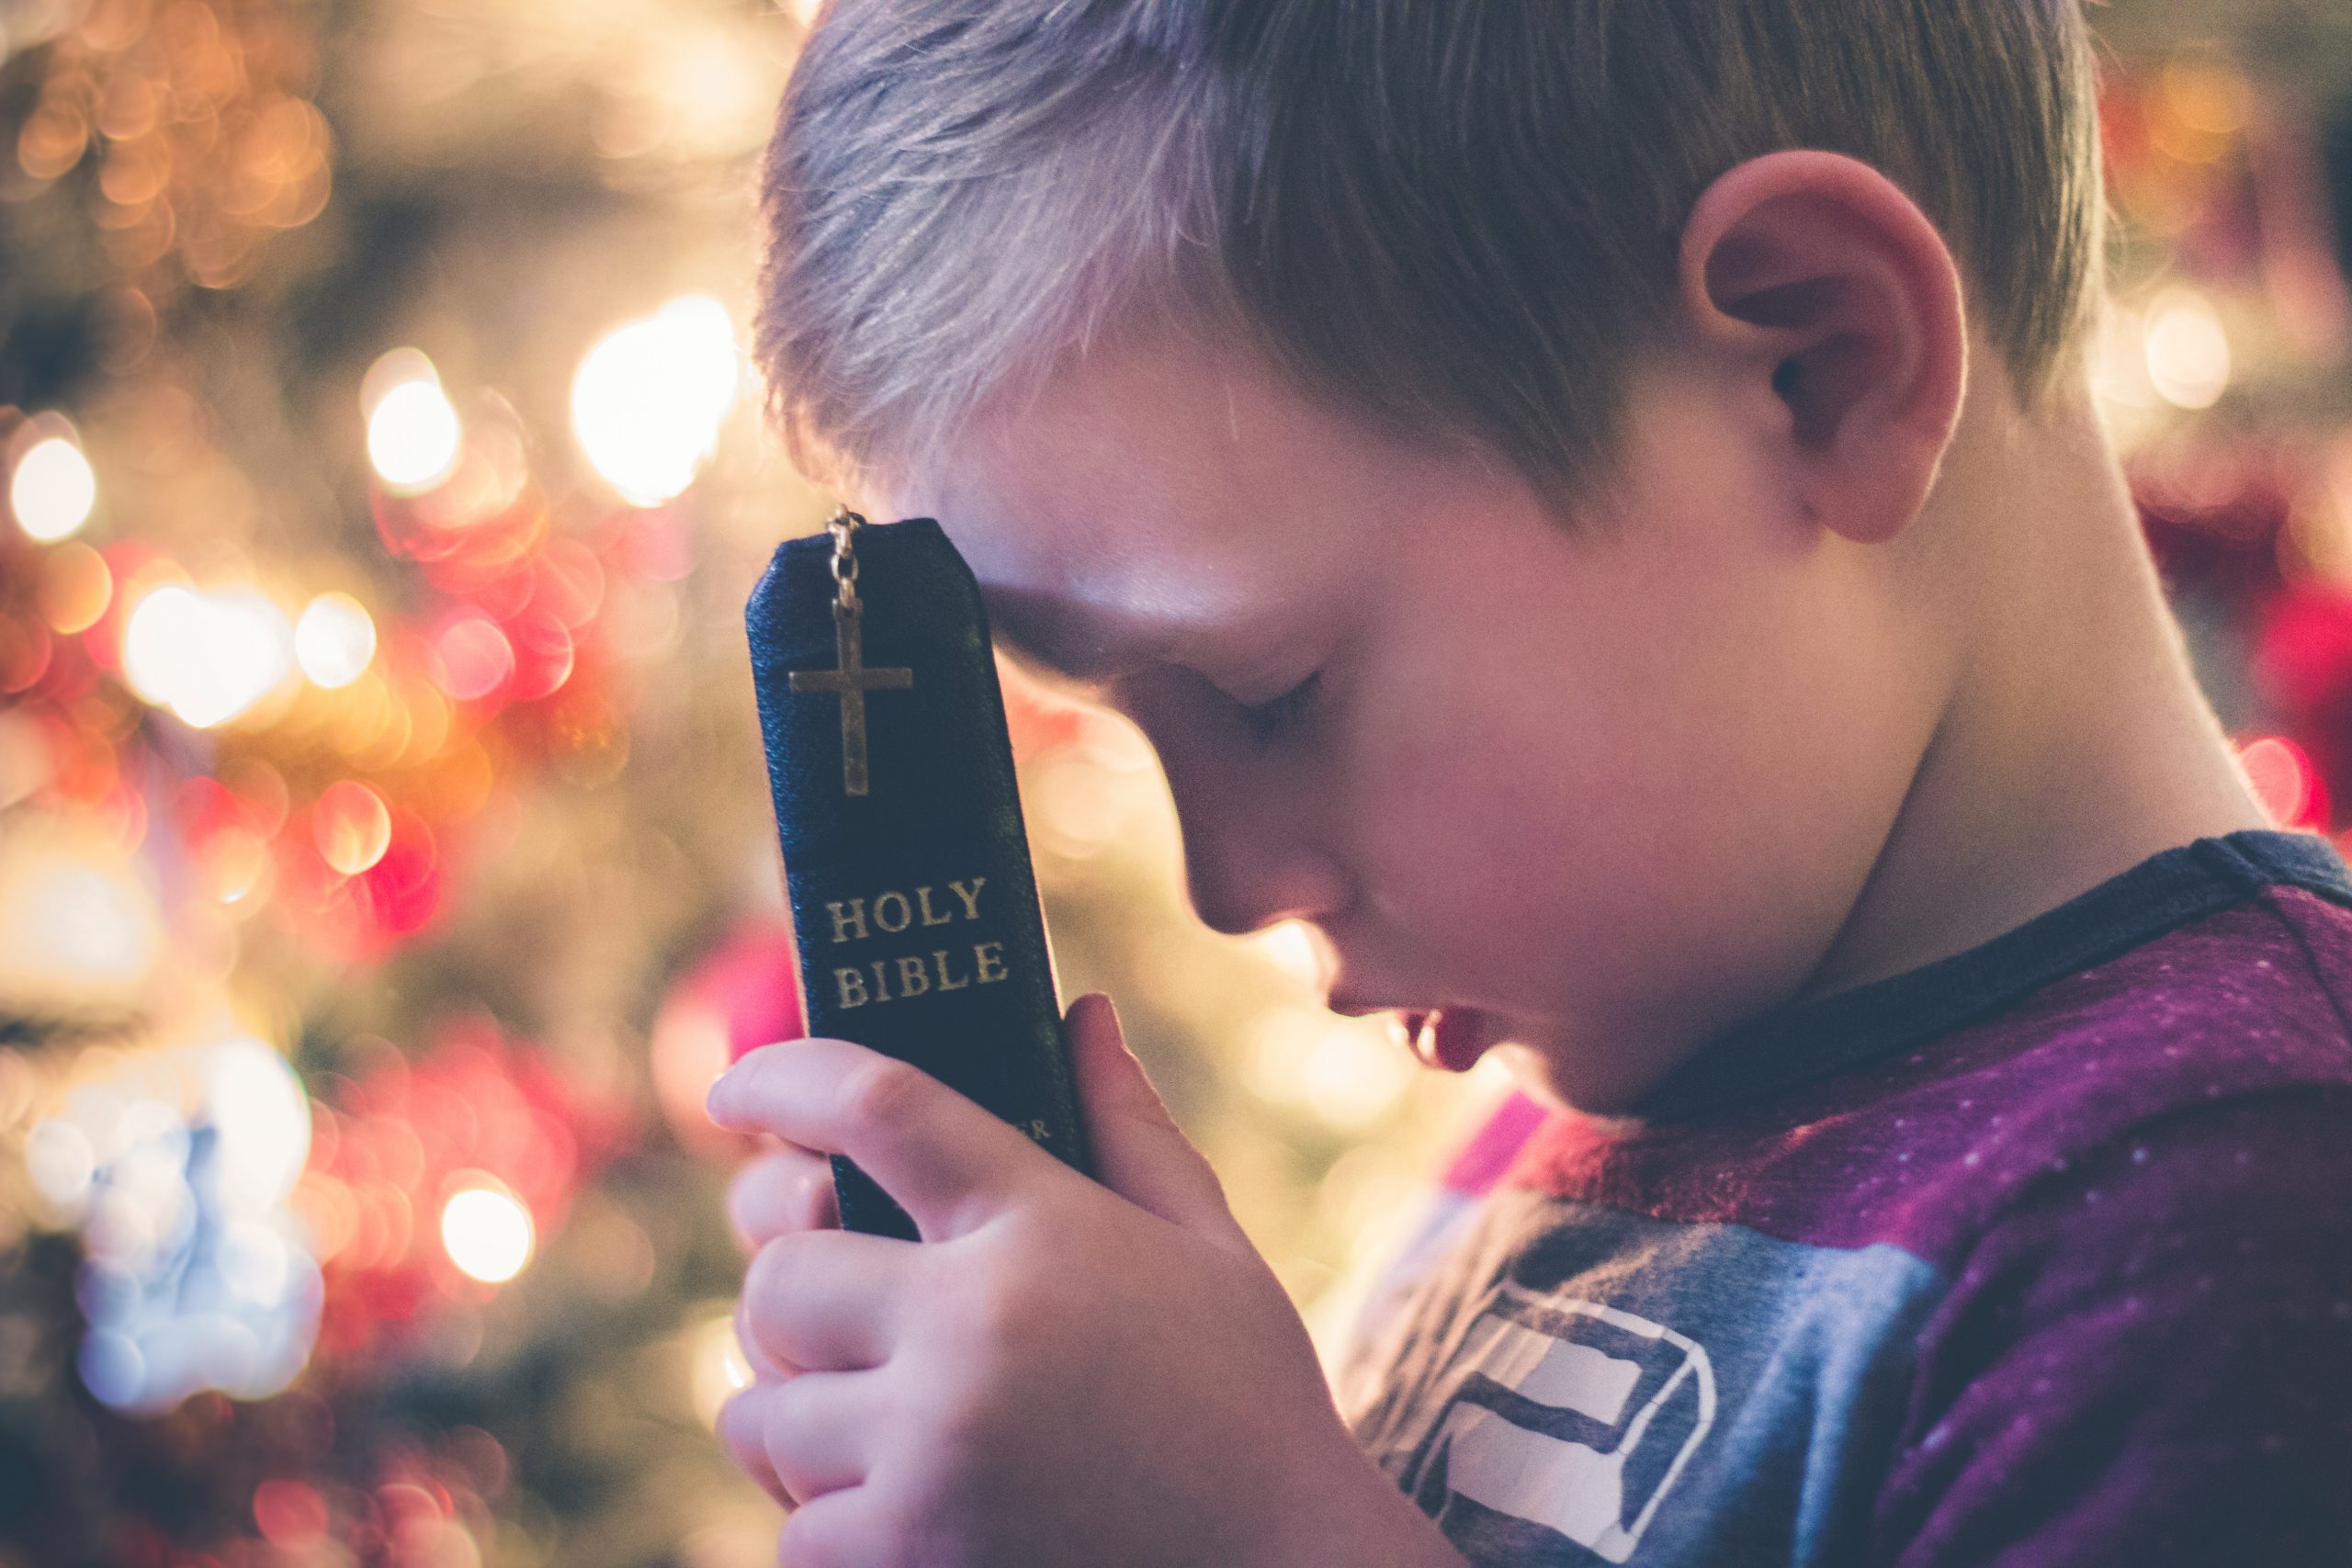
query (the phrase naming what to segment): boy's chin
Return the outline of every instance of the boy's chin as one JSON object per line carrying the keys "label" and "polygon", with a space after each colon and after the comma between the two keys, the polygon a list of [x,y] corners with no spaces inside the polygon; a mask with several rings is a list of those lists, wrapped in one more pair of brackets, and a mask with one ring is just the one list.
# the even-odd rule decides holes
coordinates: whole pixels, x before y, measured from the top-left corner
{"label": "boy's chin", "polygon": [[1504,1066],[1519,1091],[1554,1111],[1572,1112],[1604,1122],[1638,1125],[1632,1110],[1664,1074],[1663,1069],[1645,1069],[1612,1056],[1596,1056],[1593,1047],[1583,1040],[1566,1044],[1532,1031],[1513,1033],[1489,1054]]}

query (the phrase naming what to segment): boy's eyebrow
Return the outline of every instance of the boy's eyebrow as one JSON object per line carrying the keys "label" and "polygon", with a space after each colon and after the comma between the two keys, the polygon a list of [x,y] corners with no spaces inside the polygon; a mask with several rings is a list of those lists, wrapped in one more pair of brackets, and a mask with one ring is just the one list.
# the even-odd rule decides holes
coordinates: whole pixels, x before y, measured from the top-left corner
{"label": "boy's eyebrow", "polygon": [[982,590],[995,641],[1025,665],[1080,684],[1094,685],[1135,661],[1144,649],[1123,659],[1119,638],[1099,626],[1090,625],[1084,613],[1047,595],[1001,588]]}

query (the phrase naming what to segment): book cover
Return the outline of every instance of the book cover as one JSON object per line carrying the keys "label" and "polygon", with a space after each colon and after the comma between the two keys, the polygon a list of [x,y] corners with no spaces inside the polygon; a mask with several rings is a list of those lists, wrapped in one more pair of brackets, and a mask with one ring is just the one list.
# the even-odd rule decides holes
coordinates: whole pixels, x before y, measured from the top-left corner
{"label": "book cover", "polygon": [[[781,544],[747,608],[746,621],[808,1032],[862,1043],[921,1067],[1012,1123],[1077,1169],[1088,1168],[1055,977],[1037,895],[985,611],[971,570],[933,519],[855,525]],[[847,1159],[833,1157],[843,1227],[913,1239],[916,1230],[902,1210]],[[836,575],[836,534],[845,531],[854,562],[846,596]]]}

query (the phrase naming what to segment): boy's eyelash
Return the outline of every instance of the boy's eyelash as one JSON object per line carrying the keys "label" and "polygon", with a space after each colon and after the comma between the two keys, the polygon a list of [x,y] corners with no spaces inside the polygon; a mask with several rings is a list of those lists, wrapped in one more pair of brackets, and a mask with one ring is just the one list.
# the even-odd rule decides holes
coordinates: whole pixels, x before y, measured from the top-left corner
{"label": "boy's eyelash", "polygon": [[1320,685],[1321,671],[1317,671],[1286,692],[1264,703],[1240,705],[1238,710],[1245,725],[1258,739],[1263,740],[1276,738],[1299,723],[1312,705]]}

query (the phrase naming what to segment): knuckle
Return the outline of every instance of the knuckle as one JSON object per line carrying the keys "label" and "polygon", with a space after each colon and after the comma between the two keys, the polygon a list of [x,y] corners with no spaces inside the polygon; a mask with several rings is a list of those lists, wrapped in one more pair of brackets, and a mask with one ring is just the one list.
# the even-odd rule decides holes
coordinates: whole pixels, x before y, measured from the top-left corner
{"label": "knuckle", "polygon": [[918,1068],[891,1057],[876,1056],[852,1073],[844,1089],[844,1110],[854,1122],[888,1128],[902,1127],[919,1116],[933,1081]]}
{"label": "knuckle", "polygon": [[808,1509],[797,1509],[786,1517],[779,1532],[777,1543],[779,1561],[795,1568],[842,1568],[852,1562],[837,1534],[823,1528],[821,1516]]}
{"label": "knuckle", "polygon": [[809,1268],[810,1232],[789,1232],[766,1239],[753,1256],[746,1269],[743,1300],[748,1303],[782,1302],[795,1293],[794,1287]]}
{"label": "knuckle", "polygon": [[1020,1359],[1057,1318],[1055,1292],[1023,1258],[1000,1249],[982,1252],[949,1277],[955,1281],[948,1289],[956,1298],[949,1321],[958,1325],[967,1359],[984,1363]]}
{"label": "knuckle", "polygon": [[796,1152],[771,1156],[740,1172],[729,1189],[727,1204],[729,1219],[739,1235],[753,1247],[792,1231],[826,1228],[832,1223],[830,1168],[820,1158]]}
{"label": "knuckle", "polygon": [[740,1235],[760,1240],[758,1222],[762,1207],[762,1190],[764,1178],[763,1165],[753,1165],[738,1173],[729,1182],[727,1194],[727,1211],[730,1222]]}

